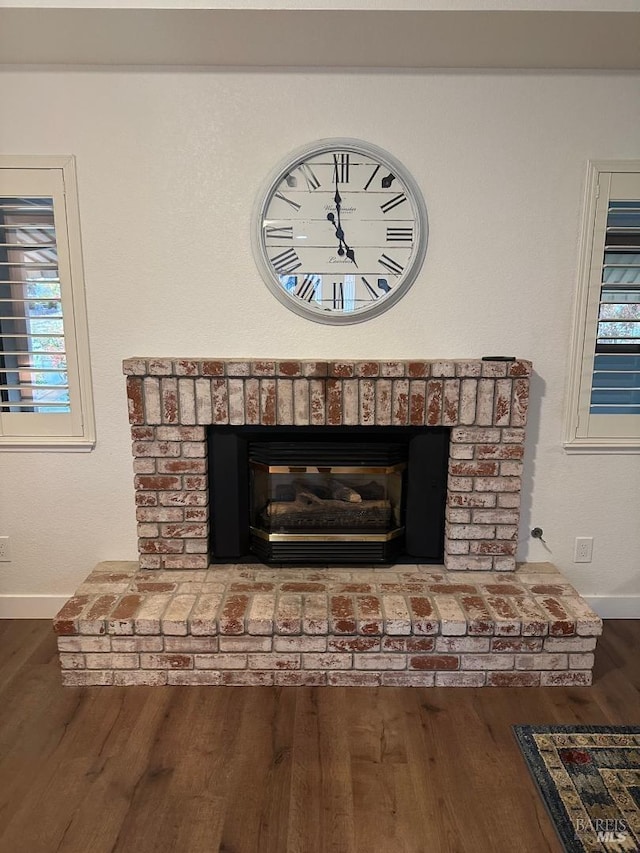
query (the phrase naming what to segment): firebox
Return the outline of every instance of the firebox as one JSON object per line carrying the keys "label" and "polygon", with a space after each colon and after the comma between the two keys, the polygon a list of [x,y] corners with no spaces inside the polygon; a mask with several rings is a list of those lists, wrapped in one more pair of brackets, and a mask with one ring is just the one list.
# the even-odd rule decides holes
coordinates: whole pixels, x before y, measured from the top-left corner
{"label": "firebox", "polygon": [[253,559],[276,564],[349,564],[442,561],[449,433],[447,428],[392,427],[380,428],[358,427],[211,427],[209,430],[210,488],[212,504],[212,561],[240,562]]}

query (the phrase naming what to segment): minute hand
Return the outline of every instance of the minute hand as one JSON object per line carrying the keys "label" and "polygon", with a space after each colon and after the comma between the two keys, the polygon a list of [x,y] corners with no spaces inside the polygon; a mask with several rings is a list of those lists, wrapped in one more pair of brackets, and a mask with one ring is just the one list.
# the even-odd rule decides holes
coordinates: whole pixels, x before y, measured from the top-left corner
{"label": "minute hand", "polygon": [[334,177],[335,189],[334,200],[336,208],[336,217],[331,213],[327,214],[327,218],[334,226],[335,232],[339,242],[338,251],[339,257],[344,255],[357,266],[354,250],[349,247],[345,240],[345,236],[341,224],[341,198],[338,187],[338,169],[337,156],[334,154]]}

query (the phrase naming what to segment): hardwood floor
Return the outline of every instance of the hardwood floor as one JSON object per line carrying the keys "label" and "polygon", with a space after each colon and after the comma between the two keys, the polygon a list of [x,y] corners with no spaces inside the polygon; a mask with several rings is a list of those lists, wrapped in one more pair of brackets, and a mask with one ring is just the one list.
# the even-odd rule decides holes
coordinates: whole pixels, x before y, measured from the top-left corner
{"label": "hardwood floor", "polygon": [[60,681],[54,636],[48,621],[0,621],[0,850],[15,853],[166,853],[431,853],[538,853],[562,850],[512,736],[512,723],[640,724],[640,621],[608,621],[596,655],[595,684],[592,688],[497,689],[173,687],[63,688]]}

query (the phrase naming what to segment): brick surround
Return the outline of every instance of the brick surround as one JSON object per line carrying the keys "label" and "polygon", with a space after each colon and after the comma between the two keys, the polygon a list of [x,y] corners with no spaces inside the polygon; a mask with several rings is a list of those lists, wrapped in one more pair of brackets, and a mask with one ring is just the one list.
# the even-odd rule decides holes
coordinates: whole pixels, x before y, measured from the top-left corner
{"label": "brick surround", "polygon": [[531,365],[529,361],[434,361],[350,362],[213,360],[132,358],[124,361],[133,445],[140,567],[147,569],[206,569],[209,562],[209,528],[206,427],[212,424],[253,425],[318,425],[445,426],[451,428],[444,556],[446,570],[514,571],[515,567],[522,470]]}

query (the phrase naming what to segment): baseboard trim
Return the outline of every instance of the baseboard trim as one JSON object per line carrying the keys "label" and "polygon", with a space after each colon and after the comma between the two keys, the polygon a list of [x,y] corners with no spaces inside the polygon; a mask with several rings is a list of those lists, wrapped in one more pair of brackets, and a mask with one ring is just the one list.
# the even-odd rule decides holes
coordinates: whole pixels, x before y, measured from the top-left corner
{"label": "baseboard trim", "polygon": [[584,597],[587,602],[596,612],[603,619],[640,619],[640,595],[614,596],[593,596],[585,595]]}
{"label": "baseboard trim", "polygon": [[52,619],[73,594],[69,593],[68,595],[0,595],[0,619]]}

